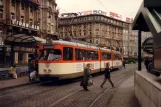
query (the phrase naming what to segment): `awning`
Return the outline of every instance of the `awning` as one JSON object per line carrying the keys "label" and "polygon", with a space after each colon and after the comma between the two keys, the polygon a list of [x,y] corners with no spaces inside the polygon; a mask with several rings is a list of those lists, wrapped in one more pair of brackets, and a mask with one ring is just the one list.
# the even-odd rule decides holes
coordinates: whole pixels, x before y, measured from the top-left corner
{"label": "awning", "polygon": [[46,43],[46,40],[38,37],[28,35],[24,34],[18,34],[14,35],[10,35],[5,38],[4,43],[4,44],[9,45],[21,46],[28,47],[32,47],[37,45],[41,43]]}
{"label": "awning", "polygon": [[42,38],[33,36],[35,38],[36,42],[45,43],[46,43],[46,40]]}

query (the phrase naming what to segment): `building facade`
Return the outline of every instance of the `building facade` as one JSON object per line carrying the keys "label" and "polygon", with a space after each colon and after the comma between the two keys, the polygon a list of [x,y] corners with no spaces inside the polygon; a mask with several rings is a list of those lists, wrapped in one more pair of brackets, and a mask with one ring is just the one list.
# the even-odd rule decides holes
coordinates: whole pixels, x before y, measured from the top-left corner
{"label": "building facade", "polygon": [[138,52],[138,31],[131,30],[132,24],[130,23],[127,24],[129,25],[125,27],[123,33],[123,54],[124,58],[137,58]]}
{"label": "building facade", "polygon": [[63,17],[63,16],[59,18],[59,34],[61,38],[65,38],[67,37],[84,41],[99,45],[117,50],[121,52],[123,52],[123,30],[126,25],[127,27],[127,23],[104,15],[92,14],[91,15],[77,16],[70,15],[70,18],[69,16]]}
{"label": "building facade", "polygon": [[[123,52],[124,58],[137,58],[138,54],[138,30],[132,30],[132,25],[130,22],[127,27],[124,28],[123,35]],[[149,32],[142,32],[142,42],[141,40],[142,44],[144,42],[146,38],[150,37],[153,35]],[[146,53],[141,54],[144,56],[145,54]]]}
{"label": "building facade", "polygon": [[[4,7],[3,8],[3,19],[4,23],[3,30],[3,41],[9,35],[26,34],[26,35],[35,36],[39,36],[40,38],[40,22],[41,18],[40,13],[40,7],[39,9],[40,4],[38,0],[31,0],[33,1],[27,0],[3,0]],[[28,55],[29,53],[33,53],[34,50],[32,48],[28,48],[16,46],[14,48],[15,53],[14,58],[14,63],[24,64],[28,62]],[[5,51],[6,51],[4,57],[3,56],[4,63],[9,64],[10,64],[11,60],[11,52],[10,54],[11,49],[10,45],[6,45],[5,48],[6,48]]]}
{"label": "building facade", "polygon": [[[46,38],[46,36],[51,35],[56,35],[57,30],[56,28],[57,24],[57,20],[58,12],[56,9],[57,3],[56,5],[55,0],[0,0],[0,34],[0,64],[10,64],[11,62],[11,46],[10,44],[4,45],[3,43],[7,36],[12,35],[24,34],[28,36],[33,36],[42,38]],[[33,54],[35,50],[33,47],[25,47],[15,46],[14,49],[14,63],[28,63],[28,57],[30,53]],[[31,44],[25,44],[29,46]],[[44,32],[45,30],[46,34]]]}
{"label": "building facade", "polygon": [[58,35],[57,29],[58,23],[57,23],[59,11],[56,9],[57,5],[55,1],[56,0],[41,0],[41,20],[42,18],[41,23],[41,30],[42,28],[41,32],[42,38],[46,39],[46,37],[49,37],[53,39],[57,39]]}

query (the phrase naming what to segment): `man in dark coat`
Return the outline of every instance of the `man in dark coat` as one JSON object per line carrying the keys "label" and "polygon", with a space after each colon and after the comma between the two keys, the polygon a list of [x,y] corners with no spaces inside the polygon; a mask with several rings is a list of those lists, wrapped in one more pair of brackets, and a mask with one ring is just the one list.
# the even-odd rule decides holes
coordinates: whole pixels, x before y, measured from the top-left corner
{"label": "man in dark coat", "polygon": [[146,67],[146,68],[148,72],[149,60],[147,57],[144,61],[144,63]]}
{"label": "man in dark coat", "polygon": [[114,85],[110,78],[110,73],[111,69],[109,67],[109,63],[107,63],[105,70],[105,77],[103,82],[100,86],[102,89],[103,87],[103,86],[105,83],[107,79],[108,79],[108,80],[112,86],[113,88],[114,86]]}
{"label": "man in dark coat", "polygon": [[89,78],[91,77],[90,72],[91,71],[90,68],[90,64],[87,64],[87,66],[84,70],[83,84],[83,87],[85,91],[90,91],[87,89]]}
{"label": "man in dark coat", "polygon": [[122,63],[124,68],[125,68],[125,61],[124,59]]}
{"label": "man in dark coat", "polygon": [[28,69],[29,67],[28,72],[29,81],[31,81],[30,74],[32,72],[33,72],[35,67],[34,66],[34,57],[32,57],[29,62],[28,65]]}

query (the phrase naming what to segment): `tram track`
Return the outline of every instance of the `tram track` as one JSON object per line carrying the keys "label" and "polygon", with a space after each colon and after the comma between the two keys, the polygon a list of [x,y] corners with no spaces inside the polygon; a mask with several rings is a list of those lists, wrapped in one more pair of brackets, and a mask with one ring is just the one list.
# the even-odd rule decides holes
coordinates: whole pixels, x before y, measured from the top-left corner
{"label": "tram track", "polygon": [[[54,106],[59,107],[56,105],[62,102],[69,97],[70,97],[80,91],[84,89],[83,88],[79,88],[79,89],[63,97],[55,102],[48,106],[46,107],[56,107]],[[101,94],[94,99],[90,104],[89,107],[92,107],[95,102],[106,92],[110,89],[112,88],[110,87],[109,87],[102,92],[101,93]],[[125,78],[131,76],[129,75],[133,75],[130,73],[128,74],[127,74],[120,79],[114,83],[115,85],[124,80]],[[101,80],[99,81],[97,81],[96,84],[97,84],[101,81],[103,81]],[[116,76],[115,74],[114,78]]]}
{"label": "tram track", "polygon": [[42,82],[41,81],[37,83],[29,84],[17,87],[9,88],[5,89],[1,89],[0,92],[1,90],[0,97],[1,97],[14,93],[16,93],[22,90],[33,88],[38,85],[40,85],[48,82],[50,81]]}
{"label": "tram track", "polygon": [[[89,106],[89,107],[93,107],[93,105],[101,98],[99,97],[103,97],[101,96],[112,88],[113,87],[108,87],[108,88],[104,90],[101,94],[94,99],[94,101],[92,101],[90,105]],[[129,77],[133,74],[128,74],[130,75],[127,75],[122,78],[118,81],[114,83],[115,86],[124,80],[128,77]]]}
{"label": "tram track", "polygon": [[[82,90],[82,87],[79,86],[80,81],[74,81],[74,83],[70,84],[60,85],[62,86],[47,87],[47,89],[37,92],[34,93],[26,96],[19,96],[19,97],[14,99],[14,100],[7,104],[8,103],[0,103],[6,107],[22,107],[25,103],[26,105],[26,107],[31,107],[34,100],[34,105],[37,107],[52,107],[60,103],[65,100],[74,95],[80,91],[84,93],[85,92],[80,90]],[[110,73],[112,74],[112,78],[116,78],[121,76],[121,77],[125,75],[125,76],[129,74],[126,69],[124,70],[114,72]],[[103,78],[103,75],[99,75],[92,78],[97,82],[94,83],[99,84],[100,84]],[[14,95],[12,96],[16,96],[17,93],[20,93],[18,92],[14,93],[9,93]],[[43,87],[38,87],[35,85],[34,85],[35,87],[33,88],[38,89]],[[43,100],[44,96],[46,96],[46,100]],[[91,102],[95,100],[96,98],[95,99],[91,101]],[[32,89],[31,87],[28,89]],[[38,100],[43,99],[40,101]],[[27,89],[28,88],[24,89],[27,90]],[[65,90],[65,91],[62,90],[66,89]],[[6,96],[1,96],[4,97]],[[95,103],[97,100],[94,102]],[[11,95],[10,96],[11,98]],[[48,100],[50,101],[47,101]]]}

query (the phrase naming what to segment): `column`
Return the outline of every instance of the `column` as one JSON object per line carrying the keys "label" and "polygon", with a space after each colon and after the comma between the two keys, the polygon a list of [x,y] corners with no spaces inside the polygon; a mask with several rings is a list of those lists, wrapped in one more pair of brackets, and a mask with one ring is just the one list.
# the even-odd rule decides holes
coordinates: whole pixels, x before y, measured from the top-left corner
{"label": "column", "polygon": [[139,30],[138,33],[138,71],[141,71],[141,64],[142,60],[141,55],[141,30]]}
{"label": "column", "polygon": [[11,66],[15,65],[14,64],[15,58],[14,45],[12,43],[11,48],[11,55],[10,53],[11,57]]}

